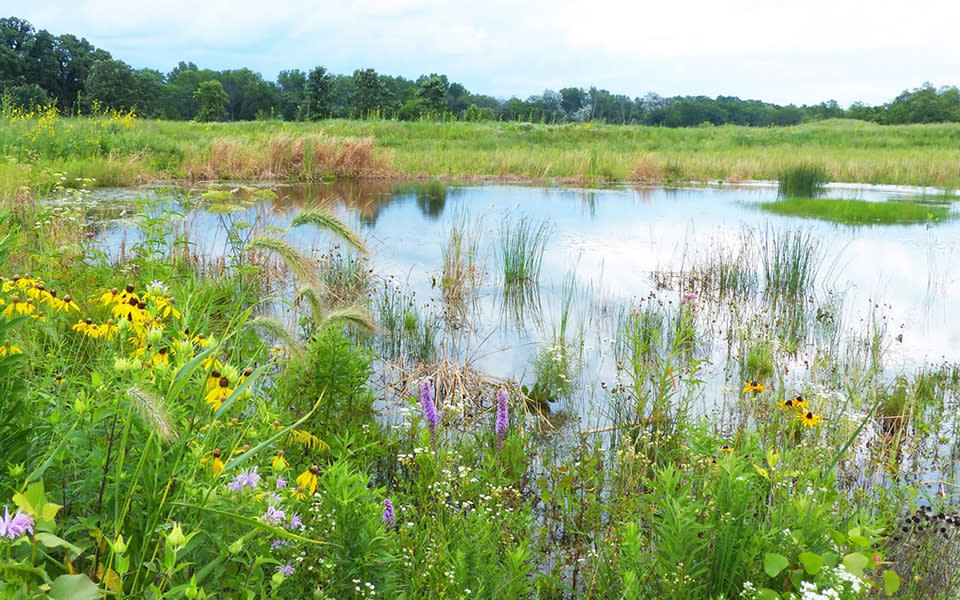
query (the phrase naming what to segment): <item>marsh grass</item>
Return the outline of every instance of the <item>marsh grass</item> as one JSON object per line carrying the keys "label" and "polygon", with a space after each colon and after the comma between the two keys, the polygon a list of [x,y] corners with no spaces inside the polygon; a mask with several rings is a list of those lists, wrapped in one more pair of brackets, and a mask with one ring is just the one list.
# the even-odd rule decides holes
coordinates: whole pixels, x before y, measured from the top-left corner
{"label": "marsh grass", "polygon": [[765,294],[775,300],[779,297],[794,299],[809,292],[814,282],[820,259],[819,242],[810,231],[796,230],[776,231],[768,226],[761,235],[760,252]]}
{"label": "marsh grass", "polygon": [[894,201],[878,202],[850,199],[826,199],[794,197],[758,205],[762,210],[783,215],[812,218],[850,225],[883,225],[925,223],[939,223],[951,218],[952,214],[949,206],[915,202],[898,202]]}
{"label": "marsh grass", "polygon": [[829,181],[826,169],[820,165],[809,163],[803,163],[785,168],[778,173],[778,193],[781,198],[806,197],[815,198],[820,194]]}
{"label": "marsh grass", "polygon": [[550,235],[551,227],[548,221],[535,222],[530,217],[522,217],[514,223],[504,220],[499,231],[497,254],[501,267],[502,279],[505,286],[524,284],[539,286],[540,271],[543,257]]}
{"label": "marsh grass", "polygon": [[444,300],[449,310],[462,321],[466,315],[466,303],[486,277],[485,258],[480,253],[480,219],[472,223],[468,212],[462,211],[452,217],[446,243],[442,249],[442,258],[441,289]]}

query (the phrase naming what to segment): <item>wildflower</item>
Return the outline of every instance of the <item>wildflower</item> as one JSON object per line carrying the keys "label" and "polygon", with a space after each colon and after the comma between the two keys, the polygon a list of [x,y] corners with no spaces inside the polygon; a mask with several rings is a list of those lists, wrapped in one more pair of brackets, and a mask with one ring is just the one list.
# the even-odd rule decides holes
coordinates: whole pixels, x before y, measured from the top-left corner
{"label": "wildflower", "polygon": [[498,390],[497,399],[497,407],[495,427],[495,431],[497,438],[498,448],[501,447],[509,424],[509,415],[508,398],[506,390],[502,388]]}
{"label": "wildflower", "polygon": [[818,425],[823,421],[821,415],[811,412],[807,412],[798,415],[798,418],[805,427],[814,427]]}
{"label": "wildflower", "polygon": [[4,342],[0,347],[0,356],[8,356],[23,353],[22,349],[12,344],[8,341],[4,341]]}
{"label": "wildflower", "polygon": [[34,519],[24,512],[19,508],[15,514],[11,516],[7,507],[5,505],[3,518],[0,521],[0,537],[6,537],[11,540],[15,540],[26,533],[34,534]]}
{"label": "wildflower", "polygon": [[298,513],[295,513],[290,516],[288,529],[292,530],[296,530],[303,529],[304,525],[300,516]]}
{"label": "wildflower", "polygon": [[809,408],[809,403],[800,395],[799,395],[792,400],[792,406],[797,410],[802,411]]}
{"label": "wildflower", "polygon": [[272,462],[272,466],[274,470],[281,470],[287,467],[288,463],[284,456],[285,454],[283,450],[278,450],[274,457]]}
{"label": "wildflower", "polygon": [[682,295],[681,305],[687,305],[691,308],[695,308],[698,295],[694,293],[686,293]]}
{"label": "wildflower", "polygon": [[291,497],[297,500],[304,500],[307,496],[306,490],[302,487],[297,487],[295,488],[290,488],[290,493]]}
{"label": "wildflower", "polygon": [[100,300],[101,304],[105,305],[109,305],[117,302],[118,295],[118,291],[115,287],[110,290],[106,291],[101,295]]}
{"label": "wildflower", "polygon": [[318,482],[318,476],[319,468],[316,464],[312,466],[299,475],[296,479],[296,483],[304,490],[308,491],[310,495],[314,495]]}
{"label": "wildflower", "polygon": [[283,477],[279,476],[276,479],[275,485],[276,489],[286,489],[287,485],[286,481]]}
{"label": "wildflower", "polygon": [[276,568],[277,572],[282,574],[285,576],[291,576],[294,574],[295,570],[293,566],[289,564],[279,565]]}
{"label": "wildflower", "polygon": [[274,505],[271,505],[266,512],[261,518],[262,521],[273,526],[277,526],[283,523],[286,519],[286,515],[284,511],[279,509]]}
{"label": "wildflower", "polygon": [[432,385],[430,381],[426,380],[419,385],[420,399],[424,418],[430,430],[432,436],[435,432],[438,420],[438,415],[435,403],[434,404]]}
{"label": "wildflower", "polygon": [[752,392],[756,394],[762,393],[766,390],[766,386],[755,381],[751,381],[746,383],[745,387],[743,389],[743,393],[750,393]]}
{"label": "wildflower", "polygon": [[392,528],[396,523],[395,511],[391,500],[388,498],[383,500],[383,507],[382,520],[387,528]]}
{"label": "wildflower", "polygon": [[782,401],[777,404],[779,408],[786,410],[792,410],[795,408],[793,399],[789,399]]}
{"label": "wildflower", "polygon": [[28,315],[32,314],[36,311],[36,307],[33,304],[22,299],[18,296],[14,296],[11,301],[2,312],[2,316],[13,317],[15,312],[18,315]]}
{"label": "wildflower", "polygon": [[218,382],[217,385],[208,392],[205,398],[205,402],[209,404],[212,410],[219,410],[223,402],[231,395],[233,390],[229,388],[229,380],[225,377],[221,377]]}
{"label": "wildflower", "polygon": [[224,468],[226,464],[221,460],[222,452],[220,448],[215,448],[212,454],[211,461],[211,466],[212,472],[214,477],[217,477]]}
{"label": "wildflower", "polygon": [[733,448],[726,444],[724,444],[720,447],[720,451],[726,453],[731,453],[733,452]]}
{"label": "wildflower", "polygon": [[257,468],[253,466],[253,468],[245,470],[235,476],[233,480],[227,486],[231,491],[238,492],[242,491],[246,487],[250,487],[254,488],[259,485],[261,477],[257,472]]}

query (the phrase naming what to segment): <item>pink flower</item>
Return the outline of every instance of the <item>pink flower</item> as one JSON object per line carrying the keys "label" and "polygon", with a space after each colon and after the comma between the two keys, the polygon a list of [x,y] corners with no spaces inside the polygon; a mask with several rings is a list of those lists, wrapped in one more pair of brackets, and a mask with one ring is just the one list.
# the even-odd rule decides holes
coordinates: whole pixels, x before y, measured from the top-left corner
{"label": "pink flower", "polygon": [[11,540],[17,539],[26,533],[34,534],[34,519],[18,508],[15,514],[11,516],[7,507],[5,505],[3,518],[0,521],[0,537],[6,537]]}

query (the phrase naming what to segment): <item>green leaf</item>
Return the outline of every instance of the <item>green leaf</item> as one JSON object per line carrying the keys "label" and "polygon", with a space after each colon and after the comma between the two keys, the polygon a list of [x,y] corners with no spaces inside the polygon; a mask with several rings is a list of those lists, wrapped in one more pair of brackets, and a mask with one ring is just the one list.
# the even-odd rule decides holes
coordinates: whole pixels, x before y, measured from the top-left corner
{"label": "green leaf", "polygon": [[859,552],[856,552],[845,555],[842,561],[843,564],[849,572],[861,578],[869,561],[866,555]]}
{"label": "green leaf", "polygon": [[864,536],[860,535],[849,535],[849,540],[853,543],[861,547],[869,547],[870,543],[869,539]]}
{"label": "green leaf", "polygon": [[269,525],[257,519],[213,508],[192,504],[177,502],[171,504],[186,508],[197,509],[228,518],[241,524],[270,533],[277,537],[281,537],[307,543],[322,545],[337,546],[337,544],[309,538],[293,533],[282,528]]}
{"label": "green leaf", "polygon": [[764,559],[764,570],[768,576],[772,578],[777,576],[784,569],[789,565],[789,561],[785,556],[775,553],[766,553]]}
{"label": "green leaf", "polygon": [[760,590],[756,596],[757,600],[780,600],[781,596],[777,592],[769,588],[765,588]]}
{"label": "green leaf", "polygon": [[62,575],[55,580],[51,586],[49,596],[55,600],[98,600],[103,598],[103,592],[85,575],[77,574],[79,575]]}
{"label": "green leaf", "polygon": [[816,575],[822,568],[825,560],[819,555],[808,551],[800,554],[798,558],[807,573],[811,575]]}
{"label": "green leaf", "polygon": [[897,573],[892,570],[886,570],[883,575],[884,583],[884,588],[886,596],[890,596],[894,594],[899,590],[901,583],[900,579]]}
{"label": "green leaf", "polygon": [[51,548],[62,547],[70,551],[73,556],[79,555],[82,551],[82,549],[59,537],[49,532],[41,531],[36,533],[36,538],[44,547]]}

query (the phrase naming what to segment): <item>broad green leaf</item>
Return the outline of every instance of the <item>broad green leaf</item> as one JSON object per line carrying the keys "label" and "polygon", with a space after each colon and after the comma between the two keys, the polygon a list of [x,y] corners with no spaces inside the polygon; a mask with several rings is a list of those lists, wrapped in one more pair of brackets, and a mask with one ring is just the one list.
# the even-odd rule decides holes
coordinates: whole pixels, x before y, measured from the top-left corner
{"label": "broad green leaf", "polygon": [[760,590],[756,596],[757,600],[781,600],[780,596],[777,592],[769,588],[765,588]]}
{"label": "broad green leaf", "polygon": [[45,547],[50,548],[62,547],[70,551],[73,556],[79,555],[82,551],[82,549],[75,545],[49,532],[43,531],[38,531],[35,538]]}
{"label": "broad green leaf", "polygon": [[819,555],[808,551],[800,554],[798,558],[807,573],[811,575],[816,575],[822,568],[825,560]]}
{"label": "broad green leaf", "polygon": [[886,596],[890,596],[894,594],[900,589],[901,581],[897,573],[892,570],[886,570],[883,575],[884,581],[884,588]]}
{"label": "broad green leaf", "polygon": [[769,577],[776,577],[784,569],[789,565],[789,561],[785,556],[775,553],[766,553],[764,559],[764,570]]}
{"label": "broad green leaf", "polygon": [[849,535],[849,540],[853,543],[861,547],[869,547],[870,543],[869,539],[864,536],[860,535]]}
{"label": "broad green leaf", "polygon": [[55,600],[100,600],[103,596],[103,592],[85,575],[78,574],[76,575],[62,575],[55,580],[51,586],[49,596]]}
{"label": "broad green leaf", "polygon": [[861,578],[869,561],[866,555],[859,552],[856,552],[845,555],[842,561],[843,564],[849,572]]}

